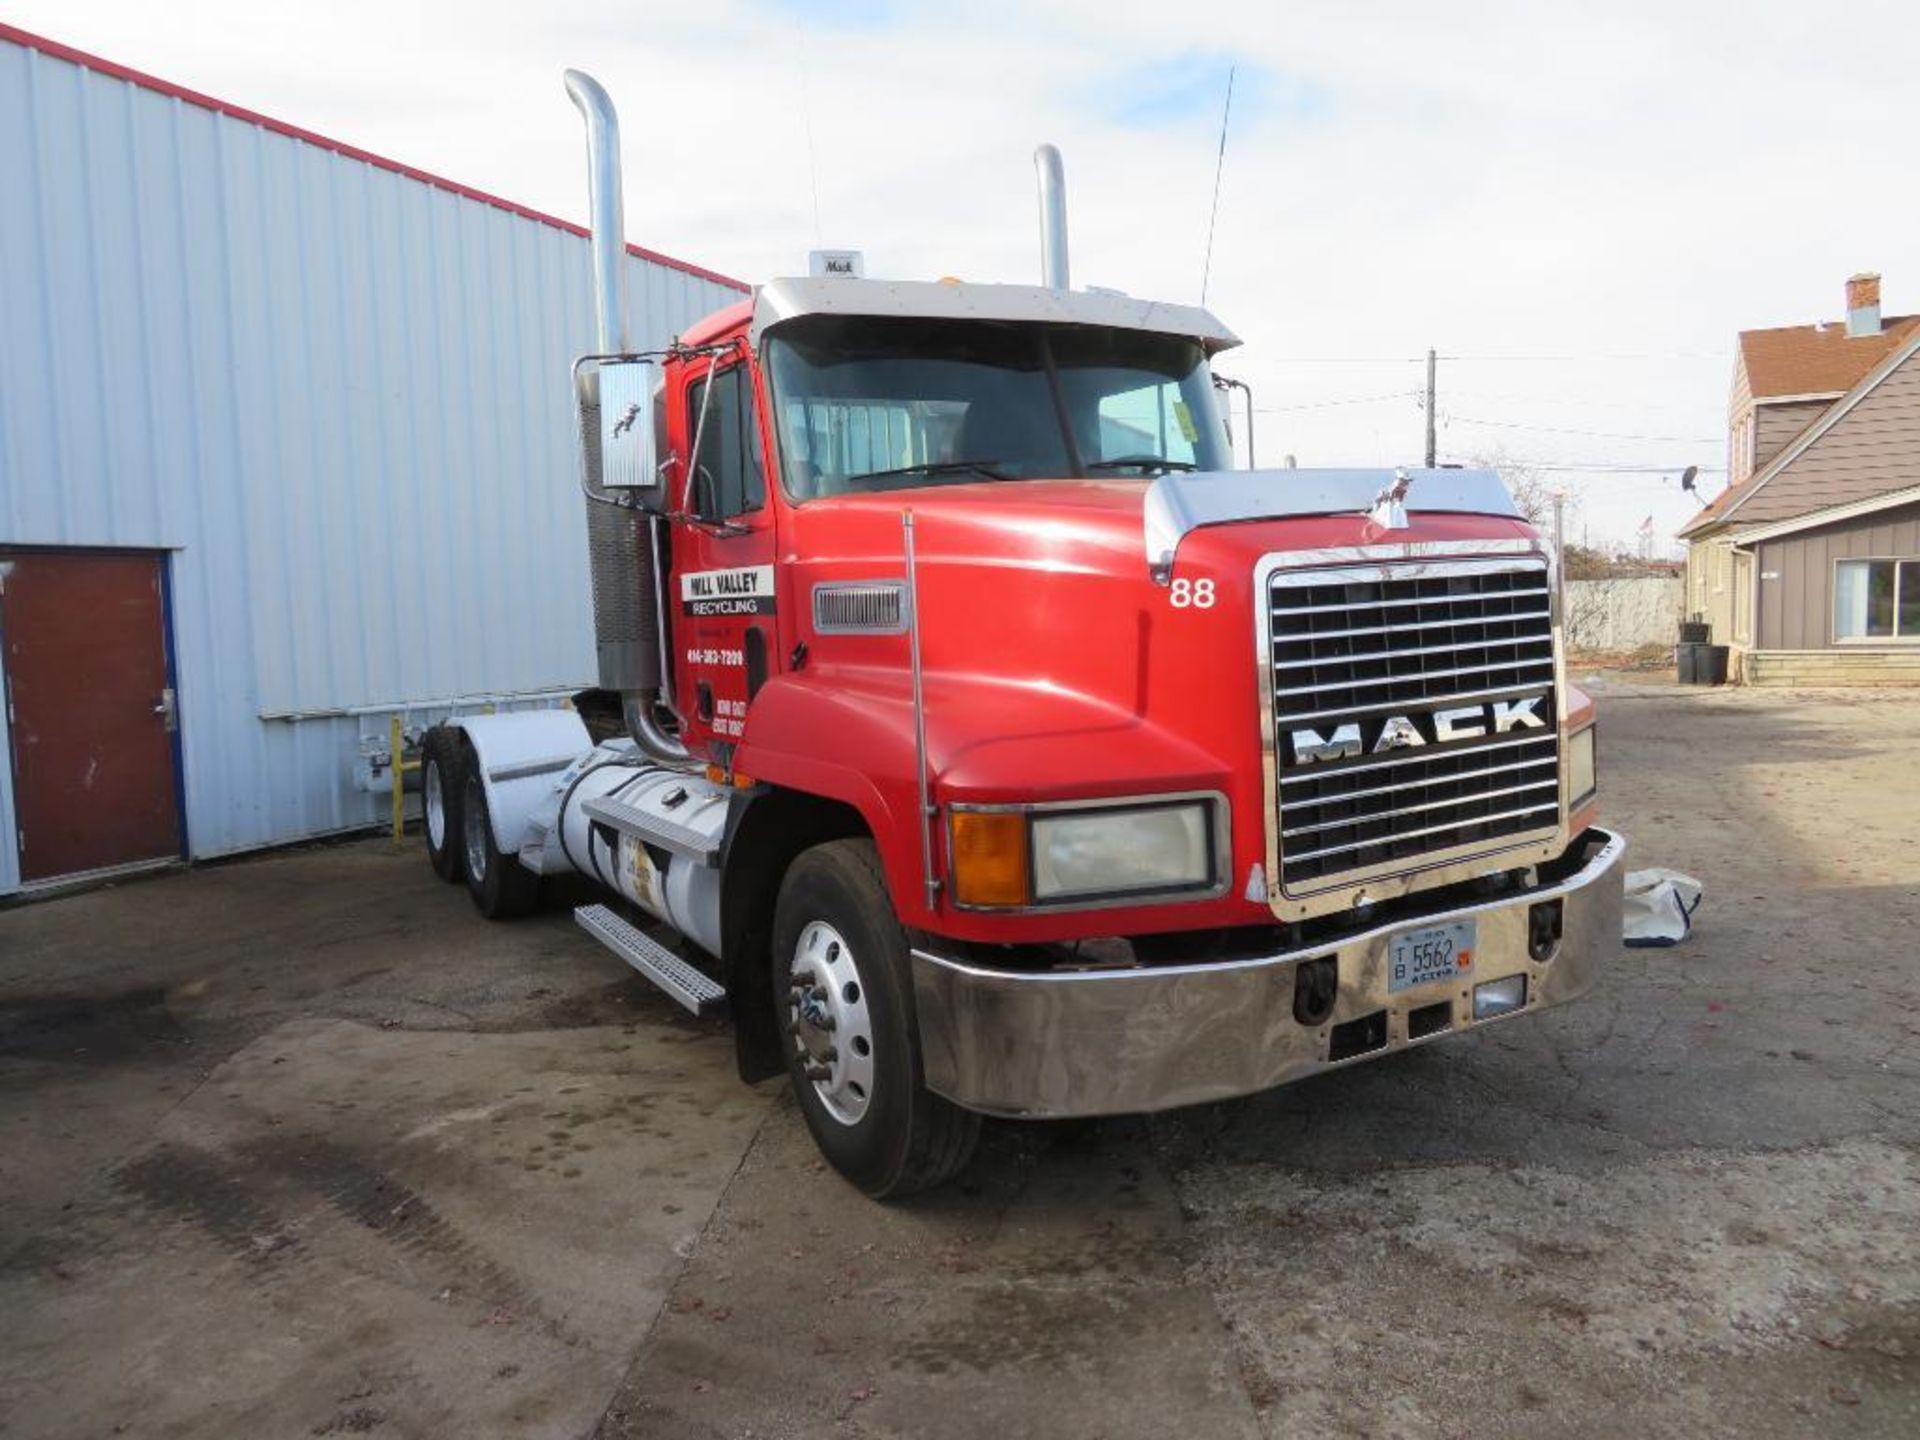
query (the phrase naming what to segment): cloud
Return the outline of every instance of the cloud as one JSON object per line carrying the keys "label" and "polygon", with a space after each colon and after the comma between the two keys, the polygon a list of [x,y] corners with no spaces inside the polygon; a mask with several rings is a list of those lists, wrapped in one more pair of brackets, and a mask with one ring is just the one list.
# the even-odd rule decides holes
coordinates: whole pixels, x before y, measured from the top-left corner
{"label": "cloud", "polygon": [[881,27],[896,22],[904,6],[901,0],[759,0],[760,4],[786,18],[820,28],[833,29],[865,29]]}
{"label": "cloud", "polygon": [[1278,74],[1230,53],[1192,51],[1132,64],[1098,80],[1086,98],[1109,123],[1131,129],[1164,130],[1200,125],[1216,130],[1224,113],[1230,76],[1232,87],[1232,127],[1239,132],[1268,123],[1295,125],[1321,120],[1331,111],[1331,99],[1326,88],[1308,79]]}
{"label": "cloud", "polygon": [[1720,434],[1736,331],[1837,316],[1846,274],[1882,270],[1891,314],[1920,308],[1920,188],[1907,183],[1920,97],[1908,71],[1920,43],[1920,6],[1856,0],[1844,18],[1788,0],[1722,5],[1620,0],[1603,7],[1543,6],[1535,0],[1380,0],[1361,6],[1218,0],[1204,12],[1172,11],[1165,0],[974,0],[964,7],[899,0],[579,0],[562,10],[503,0],[395,5],[389,0],[172,0],[13,0],[12,22],[524,203],[579,219],[586,213],[579,126],[558,85],[562,66],[594,69],[622,107],[631,238],[752,280],[794,271],[815,243],[864,247],[873,275],[1030,281],[1037,273],[1032,147],[1050,139],[1066,154],[1075,279],[1178,301],[1198,298],[1226,67],[1239,67],[1208,302],[1248,342],[1224,363],[1257,388],[1264,459],[1384,465],[1418,457],[1425,421],[1410,399],[1430,344],[1442,353],[1441,449],[1455,459],[1495,448],[1568,470],[1595,536],[1627,538],[1651,508],[1664,534],[1691,508],[1671,480],[1604,468],[1724,464],[1719,443],[1617,438]]}

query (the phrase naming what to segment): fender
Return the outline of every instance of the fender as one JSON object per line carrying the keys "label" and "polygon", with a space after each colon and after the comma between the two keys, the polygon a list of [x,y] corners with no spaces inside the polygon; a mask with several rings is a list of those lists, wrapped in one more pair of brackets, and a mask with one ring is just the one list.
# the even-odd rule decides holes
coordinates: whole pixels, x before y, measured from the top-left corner
{"label": "fender", "polygon": [[[913,823],[918,804],[910,691],[901,675],[852,667],[824,667],[771,678],[754,699],[736,763],[750,778],[848,804],[863,817],[877,845],[897,914],[907,926],[965,938],[1015,940],[1066,932],[1085,921],[1073,911],[1021,917],[936,910],[926,904],[919,834]],[[1151,776],[1153,791],[1229,790],[1230,765],[1172,730],[1100,698],[1052,687],[1012,687],[988,675],[943,674],[927,677],[928,745],[934,797],[942,812],[953,803],[1036,802],[1139,795],[1141,776]],[[1231,895],[1169,920],[1165,906],[1142,907],[1144,928],[1244,921]],[[1231,818],[1253,836],[1263,822],[1256,811]],[[775,735],[785,744],[776,747],[755,739]],[[936,865],[946,848],[935,836]]]}
{"label": "fender", "polygon": [[[903,919],[925,910],[920,897],[920,853],[911,818],[917,805],[910,706],[901,687],[849,687],[844,676],[789,673],[771,678],[754,698],[735,762],[740,771],[755,780],[846,804],[858,812],[877,844],[896,908]],[[778,744],[767,744],[764,737],[778,737]]]}
{"label": "fender", "polygon": [[528,819],[543,798],[550,794],[563,771],[594,748],[582,718],[569,707],[451,717],[445,725],[464,734],[473,751],[493,822],[495,846],[505,855],[518,855],[526,835]]}

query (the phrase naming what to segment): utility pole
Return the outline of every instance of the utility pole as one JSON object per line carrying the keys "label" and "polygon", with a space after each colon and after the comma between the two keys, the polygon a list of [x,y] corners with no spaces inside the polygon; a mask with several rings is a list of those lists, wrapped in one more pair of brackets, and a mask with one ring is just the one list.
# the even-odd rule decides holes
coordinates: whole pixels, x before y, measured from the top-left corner
{"label": "utility pole", "polygon": [[1565,604],[1566,562],[1564,540],[1564,511],[1566,492],[1563,487],[1553,492],[1553,509],[1555,573],[1555,607],[1558,611],[1562,625],[1567,623]]}
{"label": "utility pole", "polygon": [[1430,347],[1426,359],[1426,384],[1425,407],[1426,414],[1425,467],[1432,470],[1436,465],[1436,422],[1435,405],[1436,383],[1436,351]]}

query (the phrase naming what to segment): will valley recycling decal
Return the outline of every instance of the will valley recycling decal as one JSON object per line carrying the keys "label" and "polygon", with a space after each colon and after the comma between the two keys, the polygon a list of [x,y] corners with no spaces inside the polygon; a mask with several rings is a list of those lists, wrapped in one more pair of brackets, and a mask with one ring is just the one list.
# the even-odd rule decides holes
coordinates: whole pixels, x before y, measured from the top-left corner
{"label": "will valley recycling decal", "polygon": [[683,614],[693,616],[743,616],[773,614],[775,606],[772,565],[755,566],[684,573],[680,581]]}

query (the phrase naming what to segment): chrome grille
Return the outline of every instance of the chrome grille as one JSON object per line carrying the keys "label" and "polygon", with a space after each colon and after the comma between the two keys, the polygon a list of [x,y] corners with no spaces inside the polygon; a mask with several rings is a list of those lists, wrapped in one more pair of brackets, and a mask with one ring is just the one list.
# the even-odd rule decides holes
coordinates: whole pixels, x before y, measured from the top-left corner
{"label": "chrome grille", "polygon": [[1282,892],[1296,894],[1496,850],[1555,829],[1559,816],[1559,763],[1549,579],[1542,559],[1413,562],[1326,570],[1274,571],[1268,582],[1271,702],[1273,707],[1279,875]]}

